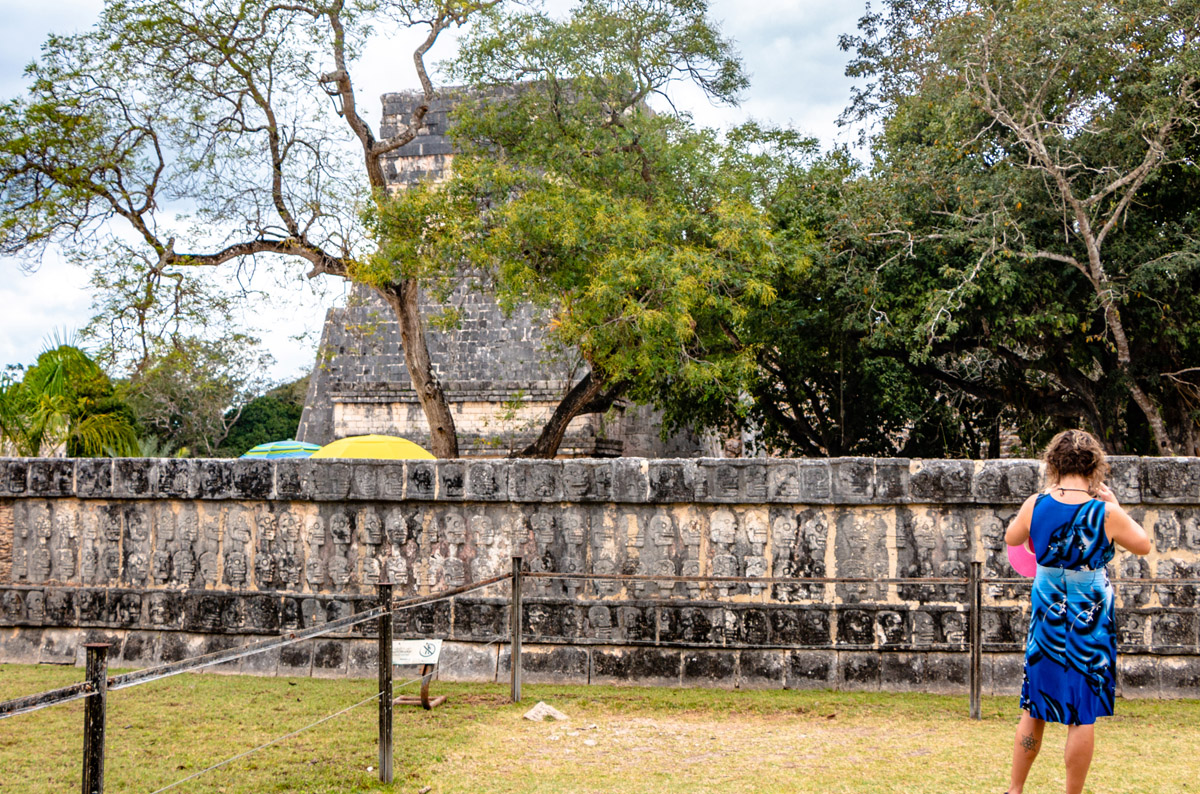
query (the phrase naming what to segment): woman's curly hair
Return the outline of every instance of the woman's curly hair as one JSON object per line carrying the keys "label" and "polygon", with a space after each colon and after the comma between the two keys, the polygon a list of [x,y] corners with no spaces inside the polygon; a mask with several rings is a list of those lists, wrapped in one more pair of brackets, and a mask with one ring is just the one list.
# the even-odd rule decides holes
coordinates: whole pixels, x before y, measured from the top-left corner
{"label": "woman's curly hair", "polygon": [[1088,489],[1094,496],[1110,470],[1104,450],[1098,440],[1089,433],[1081,430],[1067,430],[1056,435],[1047,446],[1043,454],[1048,482],[1057,483],[1066,475],[1079,475],[1088,480]]}

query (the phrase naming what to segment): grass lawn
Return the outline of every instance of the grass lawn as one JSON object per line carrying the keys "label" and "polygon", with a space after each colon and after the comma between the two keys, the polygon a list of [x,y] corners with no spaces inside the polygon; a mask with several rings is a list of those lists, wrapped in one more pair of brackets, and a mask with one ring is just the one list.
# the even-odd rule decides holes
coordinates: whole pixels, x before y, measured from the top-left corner
{"label": "grass lawn", "polygon": [[[745,692],[611,687],[526,686],[522,705],[507,704],[507,686],[434,683],[434,692],[450,694],[450,702],[432,712],[397,706],[395,725],[396,783],[394,789],[377,781],[376,711],[373,702],[171,791],[238,794],[395,791],[406,792],[809,792],[915,793],[1000,792],[1005,786],[1017,710],[1015,698],[984,698],[982,722],[968,719],[966,697],[814,691]],[[371,695],[374,681],[185,675],[109,693],[106,789],[109,794],[147,794],[211,764],[296,729]],[[1118,701],[1117,716],[1100,722],[1088,792],[1200,794],[1200,700],[1180,701]],[[0,721],[0,794],[78,791],[82,740],[82,700]],[[0,700],[81,681],[83,670],[67,667],[0,665]],[[1026,792],[1061,792],[1064,728],[1050,725]],[[568,722],[529,723],[520,716],[540,699],[568,714]]]}

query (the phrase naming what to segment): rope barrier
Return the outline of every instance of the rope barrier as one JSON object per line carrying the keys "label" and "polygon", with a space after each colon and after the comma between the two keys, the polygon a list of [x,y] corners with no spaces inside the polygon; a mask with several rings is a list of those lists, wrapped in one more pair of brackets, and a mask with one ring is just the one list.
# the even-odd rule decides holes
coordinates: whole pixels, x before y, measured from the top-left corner
{"label": "rope barrier", "polygon": [[[360,701],[337,712],[325,716],[309,724],[243,752],[232,756],[154,791],[150,794],[160,794],[217,769],[293,737],[379,698],[382,692],[376,693]],[[419,677],[398,685],[393,689],[401,689],[423,679]]]}

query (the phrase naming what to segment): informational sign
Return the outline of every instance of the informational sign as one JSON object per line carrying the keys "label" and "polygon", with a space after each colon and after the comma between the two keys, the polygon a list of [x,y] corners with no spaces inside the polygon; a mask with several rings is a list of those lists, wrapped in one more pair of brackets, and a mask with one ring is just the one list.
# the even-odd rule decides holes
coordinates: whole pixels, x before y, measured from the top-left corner
{"label": "informational sign", "polygon": [[424,639],[420,640],[393,640],[393,665],[414,665],[437,664],[440,654],[442,643],[442,639]]}

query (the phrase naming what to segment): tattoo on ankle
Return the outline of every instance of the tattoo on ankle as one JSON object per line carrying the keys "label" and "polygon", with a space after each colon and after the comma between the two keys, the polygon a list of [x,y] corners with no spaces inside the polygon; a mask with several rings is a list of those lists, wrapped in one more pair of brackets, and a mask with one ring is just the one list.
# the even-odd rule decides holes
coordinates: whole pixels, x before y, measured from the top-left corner
{"label": "tattoo on ankle", "polygon": [[1037,746],[1037,741],[1032,734],[1021,737],[1020,744],[1027,752],[1033,752]]}

